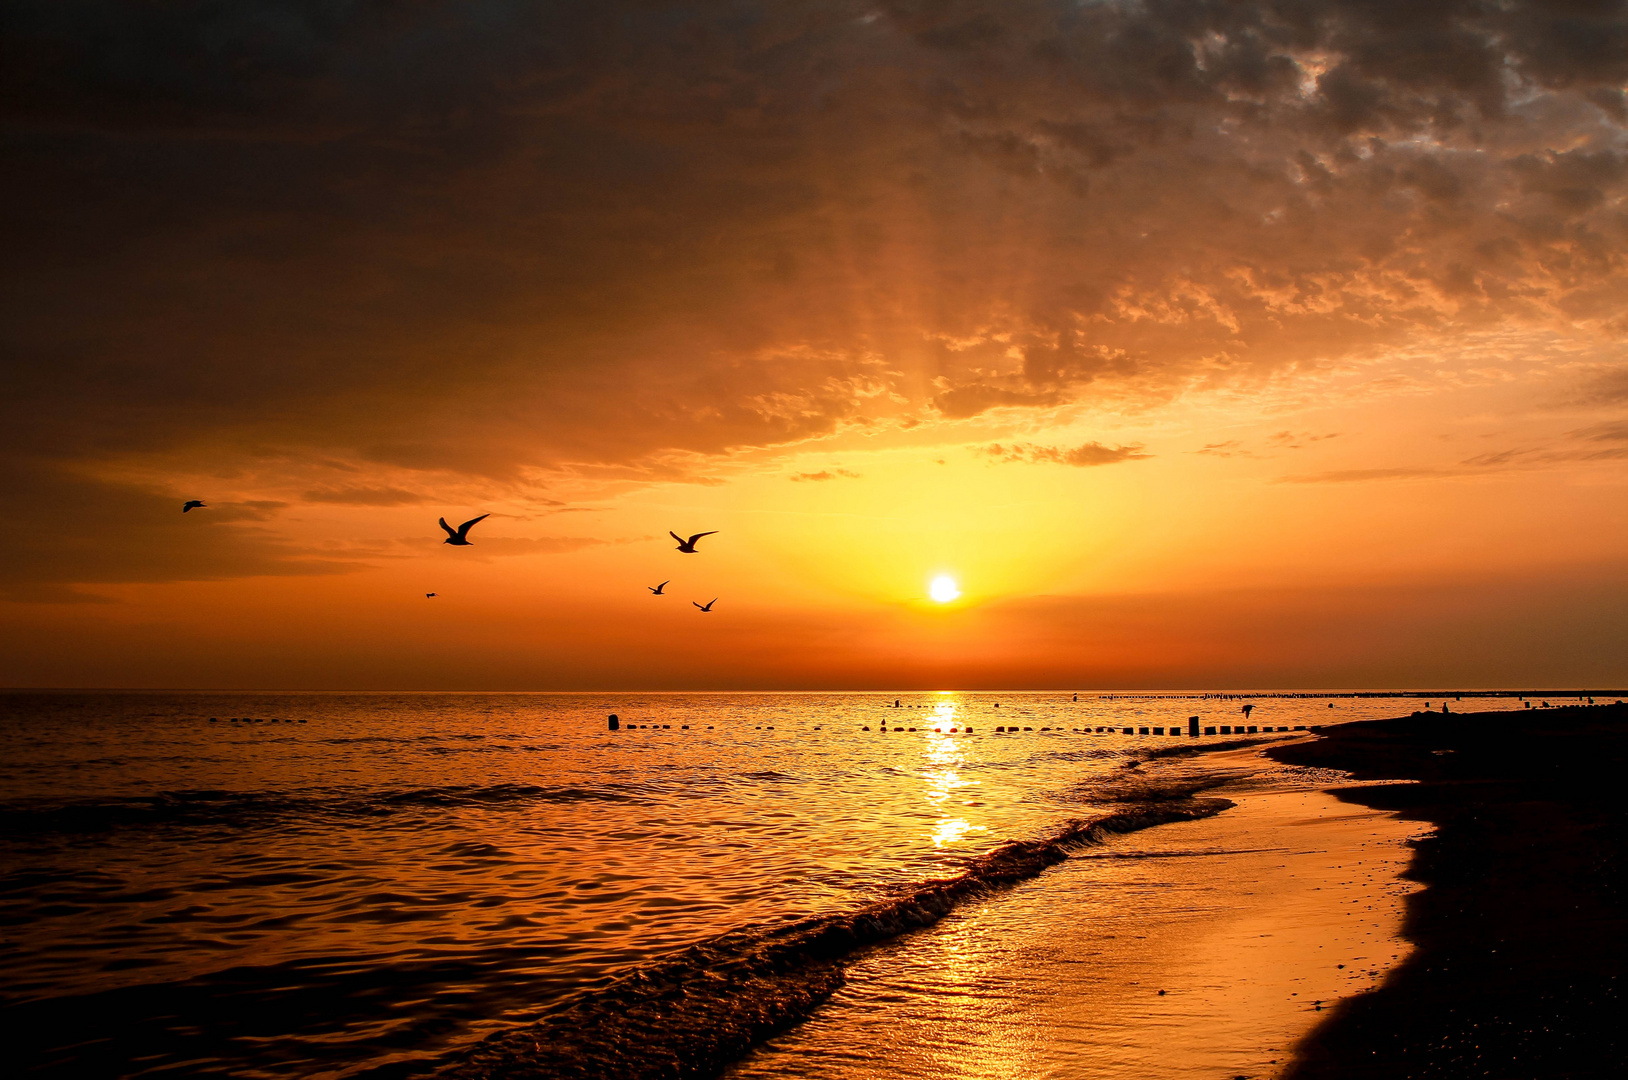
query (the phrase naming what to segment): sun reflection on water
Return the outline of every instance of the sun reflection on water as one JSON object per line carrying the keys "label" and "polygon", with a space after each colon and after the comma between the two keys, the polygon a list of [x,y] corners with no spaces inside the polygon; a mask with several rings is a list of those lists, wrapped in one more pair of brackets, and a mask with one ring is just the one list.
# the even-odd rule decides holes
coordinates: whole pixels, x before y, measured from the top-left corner
{"label": "sun reflection on water", "polygon": [[934,846],[940,848],[959,841],[970,833],[987,831],[984,826],[977,826],[962,818],[946,818],[940,820],[932,835]]}
{"label": "sun reflection on water", "polygon": [[925,801],[939,817],[929,835],[935,847],[941,848],[958,843],[971,834],[987,832],[986,826],[976,824],[960,816],[950,816],[949,807],[951,797],[964,789],[979,786],[981,781],[965,778],[960,770],[966,764],[965,741],[950,733],[959,728],[957,703],[953,700],[944,700],[933,705],[932,720],[934,730],[928,732],[923,751],[924,765],[919,774],[926,784]]}

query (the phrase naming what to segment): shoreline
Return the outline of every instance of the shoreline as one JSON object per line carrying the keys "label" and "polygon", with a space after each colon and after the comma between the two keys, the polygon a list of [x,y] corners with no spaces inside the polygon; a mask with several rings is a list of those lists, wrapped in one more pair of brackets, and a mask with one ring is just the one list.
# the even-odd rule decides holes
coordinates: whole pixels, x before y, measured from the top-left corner
{"label": "shoreline", "polygon": [[1250,745],[1226,747],[1178,785],[1194,782],[1234,803],[1225,813],[1120,836],[1108,844],[1077,851],[1039,880],[952,913],[939,923],[854,958],[844,985],[800,1024],[769,1039],[723,1073],[726,1080],[940,1080],[997,1080],[1014,1075],[1087,1075],[1112,1080],[1278,1077],[1289,1066],[1293,1049],[1332,1004],[1373,986],[1398,960],[1404,896],[1416,887],[1400,877],[1422,826],[1338,800],[1321,785],[1272,766]]}
{"label": "shoreline", "polygon": [[[1218,1075],[1280,1076],[1324,1009],[1374,985],[1408,948],[1400,936],[1409,846],[1422,830],[1389,811],[1350,806],[1315,780],[1272,766],[1258,738],[1202,746],[1203,766],[1150,778],[1132,761],[1124,777],[1100,790],[1122,809],[1081,821],[1050,841],[1009,842],[976,862],[1017,858],[1024,868],[932,885],[933,900],[909,896],[840,915],[838,939],[811,948],[771,945],[739,985],[727,973],[744,959],[704,942],[687,951],[709,974],[658,964],[534,1023],[492,1036],[453,1056],[435,1075],[462,1080],[531,1072],[591,1076],[695,1075],[732,1078],[875,1076],[937,1078],[948,1054],[965,1077],[982,1076],[979,1043],[957,1043],[958,1033],[1040,1048],[1031,1063],[1036,1069],[1087,1067],[1092,1075],[1134,1080],[1156,1073],[1202,1080]],[[1058,935],[1057,915],[1089,928],[1085,936]],[[915,1040],[938,1049],[929,1059],[904,1051]],[[1030,952],[1019,970],[1009,965],[1013,948]],[[993,939],[1001,946],[979,957],[977,942]],[[1189,756],[1164,750],[1146,763]],[[929,990],[942,967],[949,981]]]}
{"label": "shoreline", "polygon": [[1424,887],[1409,897],[1402,934],[1413,949],[1375,989],[1343,1001],[1296,1046],[1286,1080],[1335,1080],[1474,1075],[1548,1077],[1596,1076],[1605,1062],[1620,1060],[1622,977],[1628,946],[1628,876],[1623,857],[1628,817],[1617,791],[1628,746],[1628,706],[1614,704],[1513,712],[1422,715],[1328,726],[1318,738],[1265,748],[1266,757],[1284,764],[1341,770],[1368,785],[1331,789],[1344,802],[1432,824],[1434,831],[1418,842],[1406,876]]}
{"label": "shoreline", "polygon": [[929,879],[859,907],[785,923],[744,926],[639,967],[605,987],[570,998],[534,1022],[494,1034],[456,1053],[435,1075],[453,1080],[540,1075],[589,1079],[718,1075],[781,1033],[805,1023],[845,981],[847,970],[858,957],[900,945],[964,907],[1007,893],[1069,859],[1070,851],[1098,847],[1161,825],[1210,819],[1235,806],[1229,799],[1182,797],[1128,800],[1112,812],[1070,822],[1049,837],[1026,841],[1009,841],[972,860],[954,877]]}

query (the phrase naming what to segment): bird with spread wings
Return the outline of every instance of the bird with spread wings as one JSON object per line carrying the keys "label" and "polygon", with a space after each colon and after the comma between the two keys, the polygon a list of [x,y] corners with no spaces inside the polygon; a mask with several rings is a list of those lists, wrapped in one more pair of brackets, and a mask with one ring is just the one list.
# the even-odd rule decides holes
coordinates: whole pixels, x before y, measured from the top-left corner
{"label": "bird with spread wings", "polygon": [[717,530],[699,533],[692,535],[687,539],[670,530],[669,535],[679,542],[677,550],[684,553],[697,553],[695,546],[696,542],[702,537],[715,534]]}
{"label": "bird with spread wings", "polygon": [[439,520],[439,524],[449,536],[443,543],[458,546],[472,546],[467,538],[468,532],[472,527],[490,514],[484,514],[463,523],[455,530],[449,525],[444,517]]}

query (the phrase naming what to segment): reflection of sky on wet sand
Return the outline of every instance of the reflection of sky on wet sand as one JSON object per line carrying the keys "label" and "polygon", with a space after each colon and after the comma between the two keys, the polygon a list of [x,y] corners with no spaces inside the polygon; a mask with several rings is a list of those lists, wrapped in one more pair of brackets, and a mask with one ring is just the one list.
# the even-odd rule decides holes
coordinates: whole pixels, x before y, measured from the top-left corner
{"label": "reflection of sky on wet sand", "polygon": [[1322,1015],[1315,1006],[1370,987],[1407,951],[1396,939],[1408,884],[1398,880],[1418,826],[1345,804],[1322,792],[1290,790],[1256,794],[1215,818],[1131,834],[1078,856],[1030,882],[954,912],[939,923],[862,957],[849,971],[848,984],[806,1023],[775,1040],[729,1073],[730,1080],[769,1078],[972,1080],[1087,1076],[1109,1080],[1277,1075],[1289,1063],[1292,1044]]}

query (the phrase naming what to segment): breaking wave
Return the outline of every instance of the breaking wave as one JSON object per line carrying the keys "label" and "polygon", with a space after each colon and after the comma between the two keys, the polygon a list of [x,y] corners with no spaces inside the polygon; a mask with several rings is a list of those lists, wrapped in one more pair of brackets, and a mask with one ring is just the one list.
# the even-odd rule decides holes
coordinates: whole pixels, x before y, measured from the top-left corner
{"label": "breaking wave", "polygon": [[635,1080],[710,1076],[758,1043],[801,1020],[842,984],[844,963],[855,951],[938,921],[959,904],[1035,876],[1082,847],[1098,844],[1108,837],[1166,823],[1211,816],[1234,804],[1222,798],[1145,802],[1090,820],[1070,821],[1047,838],[1006,843],[973,860],[956,877],[920,883],[856,910],[724,934],[642,967],[605,988],[576,997],[536,1023],[487,1038],[438,1074],[444,1080],[509,1080],[539,1076],[588,1080]]}

